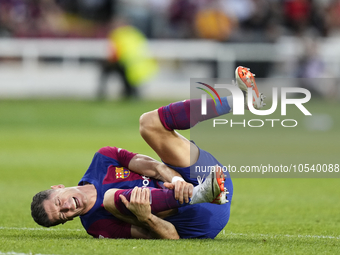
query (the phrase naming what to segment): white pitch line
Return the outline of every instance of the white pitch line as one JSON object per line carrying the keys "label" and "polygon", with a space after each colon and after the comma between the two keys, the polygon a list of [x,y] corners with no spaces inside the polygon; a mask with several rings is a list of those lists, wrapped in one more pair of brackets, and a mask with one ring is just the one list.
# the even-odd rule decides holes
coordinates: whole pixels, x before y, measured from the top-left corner
{"label": "white pitch line", "polygon": [[340,236],[333,236],[315,235],[289,235],[287,234],[283,235],[277,234],[273,235],[267,234],[260,234],[252,233],[248,234],[240,233],[235,233],[232,232],[228,233],[224,233],[225,235],[242,236],[256,237],[257,236],[271,238],[280,238],[284,237],[293,238],[302,238],[321,239],[331,239],[340,240]]}
{"label": "white pitch line", "polygon": [[[280,238],[284,237],[291,238],[300,238],[321,239],[331,239],[340,240],[340,236],[334,236],[314,235],[299,235],[279,234],[272,235],[268,234],[248,233],[234,233],[232,232],[226,233],[224,229],[221,233],[225,235],[238,236],[260,237],[275,238]],[[30,228],[22,227],[24,228],[14,227],[1,227],[0,225],[0,230],[11,230],[42,231],[74,231],[79,232],[86,231],[83,229],[66,229],[60,228],[56,229],[46,228]],[[1,251],[0,255],[2,255]]]}
{"label": "white pitch line", "polygon": [[62,229],[58,228],[60,229],[43,228],[30,228],[22,227],[24,228],[14,227],[1,227],[0,225],[0,230],[20,230],[37,231],[86,231],[83,229]]}
{"label": "white pitch line", "polygon": [[[32,255],[32,253],[24,253],[10,252],[1,252],[0,250],[0,255]],[[39,254],[33,253],[36,255],[54,255],[52,254]]]}

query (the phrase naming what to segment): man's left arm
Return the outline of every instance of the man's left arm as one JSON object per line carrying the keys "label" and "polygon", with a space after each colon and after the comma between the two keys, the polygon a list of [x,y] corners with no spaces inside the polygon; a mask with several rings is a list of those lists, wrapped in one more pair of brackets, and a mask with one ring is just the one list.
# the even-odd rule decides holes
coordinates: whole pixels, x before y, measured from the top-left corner
{"label": "man's left arm", "polygon": [[156,179],[165,182],[171,182],[173,177],[176,176],[180,176],[180,174],[175,171],[164,164],[148,156],[141,154],[136,154],[130,161],[128,167],[130,170],[136,173]]}
{"label": "man's left arm", "polygon": [[123,166],[136,173],[150,177],[160,180],[164,182],[171,182],[174,176],[181,176],[177,172],[168,167],[164,164],[148,156],[140,154],[133,153],[121,148],[107,146],[100,149],[98,152],[103,155],[113,159],[119,162],[120,166]]}
{"label": "man's left arm", "polygon": [[163,163],[156,160],[148,156],[140,154],[136,154],[130,161],[128,167],[130,170],[139,174],[147,176],[165,182],[164,186],[170,189],[175,189],[175,197],[181,204],[185,201],[187,204],[192,196],[193,185],[184,181],[184,180],[180,174]]}
{"label": "man's left arm", "polygon": [[127,168],[132,171],[141,175],[143,175],[166,182],[171,182],[174,176],[180,176],[178,173],[164,164],[148,156],[140,154],[133,153],[121,148],[107,146],[100,149],[98,152],[103,155],[118,161],[120,165]]}

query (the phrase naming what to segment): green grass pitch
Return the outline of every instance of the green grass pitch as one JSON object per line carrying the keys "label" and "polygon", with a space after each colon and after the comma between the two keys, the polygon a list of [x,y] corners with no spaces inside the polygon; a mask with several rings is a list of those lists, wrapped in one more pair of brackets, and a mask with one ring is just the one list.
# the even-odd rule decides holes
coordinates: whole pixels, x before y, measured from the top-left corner
{"label": "green grass pitch", "polygon": [[[138,131],[138,118],[143,112],[155,109],[170,102],[149,102],[145,101],[125,102],[58,101],[34,100],[20,101],[2,100],[0,104],[0,192],[1,196],[0,221],[0,254],[340,254],[340,178],[233,178],[235,191],[229,224],[214,240],[120,240],[94,239],[83,230],[79,219],[51,229],[42,228],[34,223],[30,215],[30,203],[33,195],[40,190],[47,189],[54,184],[76,185],[90,163],[93,155],[99,148],[109,145],[121,147],[158,158],[140,137]],[[308,109],[313,113],[327,113],[333,118],[333,127],[327,131],[319,131],[307,130],[302,123],[294,129],[272,128],[265,127],[260,129],[241,128],[224,130],[232,134],[226,139],[228,145],[226,153],[235,166],[245,161],[244,153],[250,151],[246,164],[265,162],[276,164],[305,163],[340,163],[339,155],[340,103],[318,101],[308,103]],[[241,137],[246,141],[253,142],[262,137],[264,142],[262,150],[250,150],[236,138]],[[302,118],[301,113],[295,112],[296,118]],[[182,133],[187,137],[191,134],[187,131]]]}

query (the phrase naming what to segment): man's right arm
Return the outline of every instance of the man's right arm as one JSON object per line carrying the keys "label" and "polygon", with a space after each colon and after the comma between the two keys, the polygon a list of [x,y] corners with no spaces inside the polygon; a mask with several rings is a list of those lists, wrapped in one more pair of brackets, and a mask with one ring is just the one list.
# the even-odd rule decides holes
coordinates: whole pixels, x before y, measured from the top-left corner
{"label": "man's right arm", "polygon": [[143,222],[145,228],[136,226],[132,226],[131,229],[131,235],[133,238],[140,239],[155,239],[153,238],[160,239],[180,239],[180,238],[175,228],[171,223],[161,219],[156,216],[152,214],[147,218]]}
{"label": "man's right arm", "polygon": [[135,187],[131,193],[130,202],[121,194],[120,197],[125,205],[137,218],[140,223],[146,228],[150,230],[152,235],[157,238],[164,239],[180,239],[176,229],[171,223],[161,219],[151,213],[150,198],[150,190],[141,188]]}
{"label": "man's right arm", "polygon": [[120,198],[124,204],[134,215],[130,216],[126,215],[122,215],[115,206],[114,199],[114,190],[110,190],[105,193],[104,201],[104,205],[105,209],[112,213],[115,217],[132,225],[131,228],[131,234],[132,238],[137,238],[148,239],[152,238],[169,239],[179,239],[179,236],[175,228],[171,223],[164,220],[156,216],[151,213],[150,198],[150,190],[141,188],[135,187],[131,193],[130,202],[122,195],[120,195]]}

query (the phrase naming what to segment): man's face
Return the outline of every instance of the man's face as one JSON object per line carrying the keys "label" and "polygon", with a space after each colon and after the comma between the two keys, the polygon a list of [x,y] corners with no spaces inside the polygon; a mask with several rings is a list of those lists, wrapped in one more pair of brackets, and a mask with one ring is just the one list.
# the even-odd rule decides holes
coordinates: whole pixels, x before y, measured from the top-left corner
{"label": "man's face", "polygon": [[50,196],[49,199],[44,201],[43,204],[44,207],[49,219],[53,222],[57,221],[63,223],[76,217],[82,214],[85,210],[88,202],[87,195],[79,190],[78,187],[70,187],[66,188],[62,185],[58,185],[56,186],[52,186],[53,191]]}

